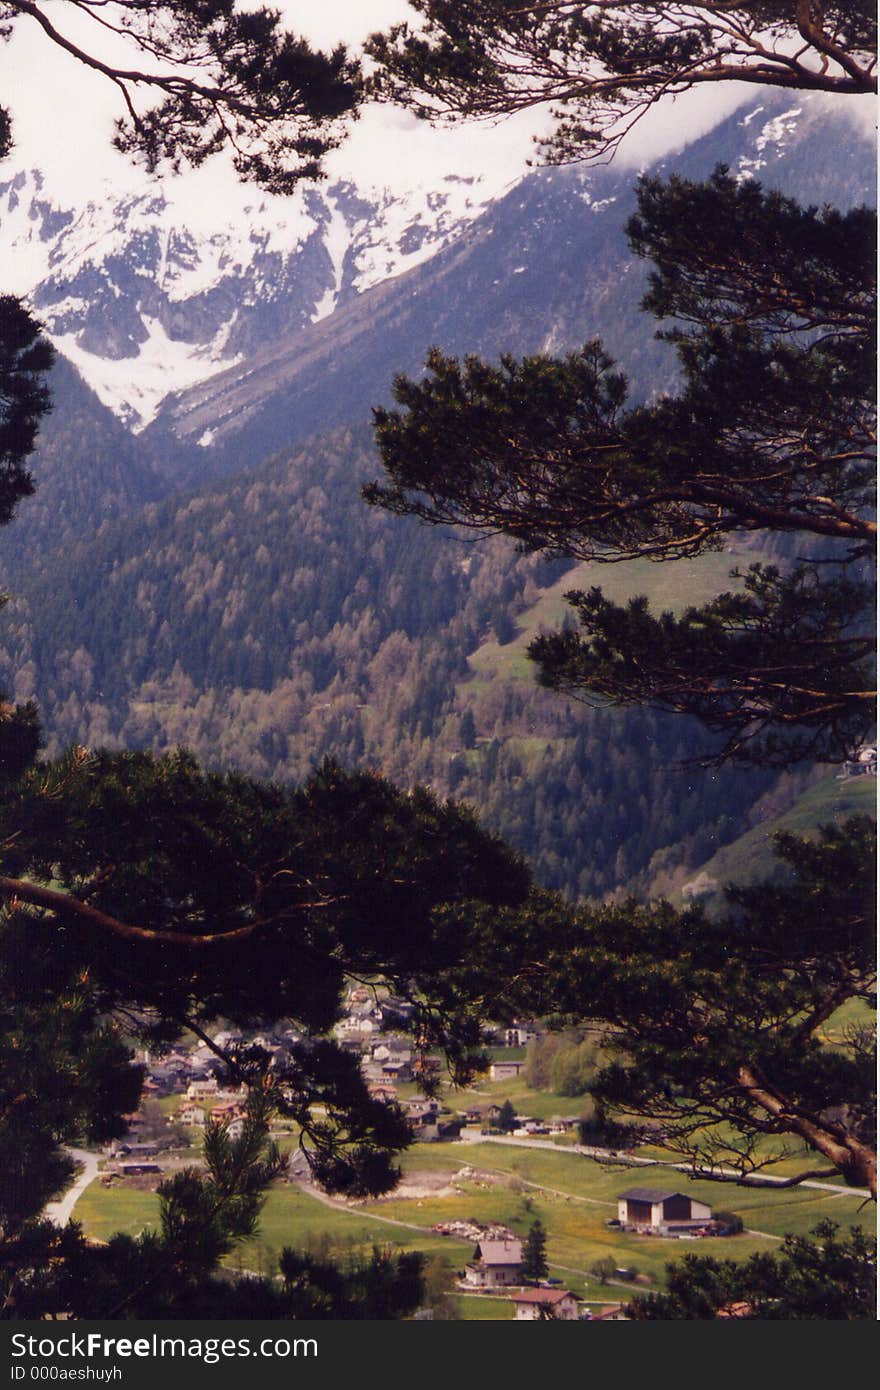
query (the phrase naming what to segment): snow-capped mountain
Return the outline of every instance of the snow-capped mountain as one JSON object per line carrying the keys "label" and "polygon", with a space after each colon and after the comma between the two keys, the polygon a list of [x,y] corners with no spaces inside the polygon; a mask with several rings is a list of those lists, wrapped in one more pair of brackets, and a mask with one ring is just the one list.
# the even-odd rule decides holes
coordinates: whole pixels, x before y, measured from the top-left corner
{"label": "snow-capped mountain", "polygon": [[4,289],[27,295],[57,347],[77,368],[99,396],[132,430],[140,430],[152,419],[165,396],[237,364],[255,348],[297,332],[322,319],[364,291],[424,261],[455,237],[499,191],[493,180],[449,174],[436,185],[394,192],[345,180],[301,190],[292,198],[276,199],[228,182],[221,196],[201,197],[199,176],[161,183],[143,177],[142,186],[120,191],[109,183],[81,204],[52,190],[54,186],[38,169],[22,169],[0,182],[0,246],[5,264]]}
{"label": "snow-capped mountain", "polygon": [[[514,185],[425,263],[341,304],[332,316],[297,333],[264,341],[247,354],[247,360],[167,397],[148,436],[152,439],[163,429],[179,442],[212,446],[202,468],[228,471],[339,424],[368,417],[370,405],[388,402],[395,373],[418,373],[431,344],[453,354],[475,353],[491,359],[505,352],[562,354],[597,336],[627,372],[636,397],[669,388],[676,377],[675,357],[667,345],[657,343],[650,323],[639,310],[647,267],[630,254],[623,228],[635,207],[634,172],[616,165],[537,170]],[[742,179],[757,178],[806,202],[848,205],[873,199],[873,144],[847,117],[824,102],[785,93],[754,98],[684,150],[651,166],[652,172],[705,180],[720,162]]]}
{"label": "snow-capped mountain", "polygon": [[[408,315],[410,297],[424,304],[415,352],[442,338],[452,350],[497,350],[518,339],[514,320],[527,315],[541,333],[529,350],[556,351],[605,326],[596,320],[595,234],[599,223],[613,221],[622,260],[605,278],[622,276],[627,251],[620,232],[632,199],[633,169],[549,171],[518,182],[519,155],[492,164],[457,145],[440,160],[405,127],[395,134],[364,121],[359,157],[325,183],[277,200],[238,183],[223,162],[162,182],[121,161],[86,178],[43,149],[44,161],[0,164],[0,253],[3,259],[3,290],[27,295],[59,349],[103,402],[134,432],[141,431],[183,394],[202,401],[201,416],[213,416],[215,390],[247,378],[249,392],[267,361],[269,387],[276,388],[278,353],[298,371],[317,345],[323,364],[335,364],[342,343],[328,321],[333,318],[347,344],[359,298],[434,260],[443,282],[430,304],[421,281],[393,289],[394,316]],[[864,112],[814,96],[764,93],[658,167],[680,167],[703,177],[722,159],[742,176],[766,179],[811,200],[841,200],[849,160],[816,158],[816,148],[865,149]],[[472,260],[472,251],[489,234],[495,238],[473,283],[445,283],[450,257]],[[188,437],[205,447],[214,441],[213,418]],[[372,340],[377,326],[366,303],[357,333]],[[442,328],[446,321],[467,333],[462,342]],[[230,400],[224,414],[240,412],[241,402]],[[584,203],[596,214],[583,222]],[[412,365],[406,351],[396,365]]]}

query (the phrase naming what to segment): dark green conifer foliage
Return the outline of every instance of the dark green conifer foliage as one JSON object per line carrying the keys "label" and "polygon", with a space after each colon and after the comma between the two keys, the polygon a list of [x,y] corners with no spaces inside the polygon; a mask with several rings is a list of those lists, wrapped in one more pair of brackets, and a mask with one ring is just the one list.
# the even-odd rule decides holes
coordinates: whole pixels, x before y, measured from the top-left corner
{"label": "dark green conifer foliage", "polygon": [[705,3],[684,6],[671,0],[602,0],[586,6],[564,2],[525,4],[518,0],[411,0],[422,24],[399,24],[386,34],[373,36],[368,47],[380,67],[371,87],[408,104],[426,119],[491,118],[538,106],[549,106],[555,122],[543,153],[556,163],[612,153],[631,126],[663,96],[735,80],[766,86],[854,94],[875,91],[876,8],[869,0],[749,0],[743,4]]}
{"label": "dark green conifer foliage", "polygon": [[[0,1211],[8,1315],[35,1316],[38,1309],[94,1316],[197,1316],[218,1259],[254,1228],[267,1186],[281,1162],[266,1144],[269,1118],[276,1111],[296,1121],[312,1172],[323,1187],[352,1196],[377,1195],[397,1181],[396,1156],[412,1139],[401,1111],[371,1098],[358,1061],[328,1037],[347,978],[381,979],[416,1006],[412,1024],[420,1047],[445,1050],[459,1078],[466,1078],[477,1056],[482,1021],[501,988],[494,953],[493,912],[520,904],[530,887],[525,867],[501,842],[482,833],[470,813],[421,790],[406,795],[372,774],[346,774],[329,762],[302,788],[288,791],[235,775],[206,775],[191,756],[74,752],[54,764],[38,764],[6,787],[0,817],[3,972],[0,995],[8,1026],[0,1123],[7,1207]],[[139,1095],[142,1070],[131,1066],[118,1026],[158,1046],[188,1027],[202,1037],[218,1015],[242,1026],[287,1016],[305,1036],[269,1074],[265,1057],[248,1049],[222,1053],[231,1079],[249,1084],[252,1100],[245,1135],[234,1142],[220,1129],[208,1129],[206,1178],[191,1170],[163,1185],[162,1234],[133,1242],[119,1238],[99,1257],[83,1245],[66,1275],[55,1257],[61,1237],[37,1220],[42,1207],[71,1174],[64,1144],[119,1135]],[[95,1277],[81,1275],[94,1258]]]}
{"label": "dark green conifer foliage", "polygon": [[546,1277],[548,1270],[546,1255],[546,1232],[540,1220],[536,1219],[531,1225],[523,1245],[523,1252],[522,1273],[525,1279],[536,1282]]}
{"label": "dark green conifer foliage", "polygon": [[680,392],[646,406],[628,405],[625,380],[597,343],[561,360],[503,358],[498,366],[430,353],[426,378],[396,381],[397,411],[376,410],[376,434],[389,482],[366,488],[367,499],[392,511],[512,536],[526,549],[606,563],[640,557],[669,561],[718,547],[737,533],[790,536],[813,555],[786,570],[758,562],[736,578],[740,587],[678,617],[652,614],[644,597],[622,607],[606,600],[599,589],[568,595],[580,624],[537,639],[530,649],[543,685],[612,705],[642,703],[695,716],[722,739],[706,757],[785,766],[807,759],[839,760],[870,733],[874,716],[870,565],[875,552],[874,213],[808,209],[719,168],[707,184],[643,178],[629,232],[633,249],[656,263],[644,307],[674,325],[661,333],[675,343],[683,371]]}
{"label": "dark green conifer foliage", "polygon": [[280,1262],[285,1297],[295,1316],[338,1320],[389,1319],[414,1311],[421,1301],[424,1258],[418,1250],[395,1254],[374,1246],[370,1258],[359,1257],[342,1264],[289,1250],[284,1252]]}
{"label": "dark green conifer foliage", "polygon": [[[114,144],[122,151],[141,159],[149,170],[199,165],[223,148],[229,149],[237,175],[274,193],[289,193],[299,180],[322,177],[322,158],[342,141],[346,120],[356,109],[362,92],[359,65],[341,46],[325,55],[282,28],[279,13],[265,7],[240,7],[235,0],[165,0],[144,5],[143,0],[124,0],[110,8],[94,1],[65,0],[50,7],[13,1],[3,5],[0,39],[8,38],[17,25],[38,24],[48,42],[59,47],[114,84],[122,97]],[[10,112],[0,108],[0,154],[8,147],[11,133]],[[80,24],[72,41],[63,11],[75,11]],[[108,58],[107,30],[120,39]]]}
{"label": "dark green conifer foliage", "polygon": [[[873,1019],[876,997],[874,882],[876,831],[873,819],[862,817],[822,829],[815,841],[778,835],[777,851],[787,871],[776,881],[727,890],[727,911],[713,918],[697,907],[681,913],[664,902],[645,908],[632,902],[582,912],[580,932],[564,933],[559,953],[548,960],[548,989],[562,1009],[602,1020],[610,1053],[589,1087],[603,1114],[652,1123],[667,1148],[680,1151],[697,1173],[735,1180],[761,1181],[761,1170],[781,1157],[800,1157],[805,1167],[785,1180],[792,1186],[811,1176],[833,1176],[876,1194],[875,1097],[876,1040]],[[865,1022],[850,1025],[841,1043],[825,1036],[825,1024],[842,1006],[857,1001]],[[813,1169],[805,1153],[816,1155],[823,1166]]]}
{"label": "dark green conifer foliage", "polygon": [[47,339],[41,336],[39,325],[27,308],[14,296],[0,294],[0,526],[11,519],[18,501],[33,492],[33,481],[24,463],[34,447],[39,421],[50,405],[44,376],[53,361],[54,351]]}
{"label": "dark green conifer foliage", "polygon": [[628,1315],[637,1320],[703,1320],[721,1317],[748,1320],[874,1320],[876,1313],[876,1240],[855,1228],[844,1236],[833,1221],[822,1221],[809,1236],[786,1235],[779,1252],[754,1254],[743,1262],[689,1254],[667,1267],[668,1291],[637,1298],[627,1306]]}
{"label": "dark green conifer foliage", "polygon": [[516,1111],[514,1105],[508,1098],[501,1104],[496,1121],[496,1125],[499,1130],[504,1133],[509,1133],[516,1127]]}

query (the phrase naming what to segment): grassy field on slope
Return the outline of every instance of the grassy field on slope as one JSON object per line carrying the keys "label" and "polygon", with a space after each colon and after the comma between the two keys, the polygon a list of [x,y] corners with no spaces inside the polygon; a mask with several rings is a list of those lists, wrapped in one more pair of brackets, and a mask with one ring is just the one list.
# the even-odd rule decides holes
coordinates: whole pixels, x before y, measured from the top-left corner
{"label": "grassy field on slope", "polygon": [[[696,884],[716,885],[718,893],[727,884],[749,884],[771,876],[779,866],[773,851],[773,835],[779,832],[806,836],[823,824],[839,823],[856,814],[876,815],[877,783],[875,777],[863,776],[840,779],[830,776],[808,789],[784,815],[763,822],[732,843],[722,848],[696,872],[689,881]],[[672,898],[682,900],[680,893]]]}
{"label": "grassy field on slope", "polygon": [[527,647],[541,632],[558,627],[571,611],[563,596],[569,591],[600,587],[610,600],[621,603],[638,594],[650,593],[652,611],[681,613],[686,607],[706,602],[717,593],[739,587],[729,574],[738,564],[746,566],[750,558],[747,552],[730,549],[696,558],[661,564],[643,560],[614,564],[582,564],[570,570],[555,584],[545,590],[531,608],[518,616],[515,622],[517,636],[501,647],[495,640],[486,640],[468,659],[472,679],[485,681],[495,679],[534,681],[536,669],[526,656]]}
{"label": "grassy field on slope", "polygon": [[[483,1223],[501,1223],[522,1237],[538,1217],[547,1229],[550,1272],[579,1296],[599,1303],[630,1296],[632,1284],[603,1285],[592,1273],[594,1262],[610,1255],[618,1267],[638,1270],[655,1288],[664,1284],[666,1263],[692,1252],[742,1259],[755,1251],[776,1249],[784,1231],[808,1232],[823,1217],[871,1228],[874,1218],[857,1197],[815,1188],[799,1190],[738,1189],[689,1179],[663,1165],[646,1170],[596,1162],[582,1155],[547,1148],[485,1142],[416,1145],[402,1160],[408,1183],[388,1200],[332,1206],[293,1185],[279,1184],[269,1196],[256,1238],[241,1247],[229,1261],[234,1267],[266,1273],[276,1267],[277,1256],[285,1245],[317,1249],[340,1258],[375,1245],[416,1249],[443,1260],[453,1272],[461,1271],[472,1253],[472,1242],[443,1236],[432,1229],[439,1222],[466,1219]],[[607,1223],[616,1216],[618,1193],[643,1184],[685,1191],[713,1206],[741,1213],[747,1230],[735,1238],[686,1241],[623,1232]],[[81,1198],[74,1213],[89,1234],[102,1240],[115,1230],[138,1231],[157,1222],[158,1202],[154,1194],[103,1188],[96,1181]],[[511,1305],[466,1297],[459,1304],[462,1318],[509,1318]]]}

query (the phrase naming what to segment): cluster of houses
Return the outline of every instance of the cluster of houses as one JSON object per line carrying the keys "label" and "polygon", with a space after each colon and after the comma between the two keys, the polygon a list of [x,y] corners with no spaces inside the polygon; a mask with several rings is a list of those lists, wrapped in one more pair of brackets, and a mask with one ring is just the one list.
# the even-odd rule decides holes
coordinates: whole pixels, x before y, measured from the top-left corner
{"label": "cluster of houses", "polygon": [[183,1100],[177,1114],[178,1122],[186,1126],[204,1127],[206,1123],[224,1123],[231,1138],[239,1137],[244,1122],[247,1088],[243,1085],[237,1088],[222,1088],[216,1077],[191,1082],[185,1091]]}
{"label": "cluster of houses", "polygon": [[[570,1290],[552,1286],[553,1280],[539,1286],[527,1284],[523,1275],[523,1243],[509,1231],[494,1229],[476,1241],[472,1258],[465,1267],[460,1284],[462,1290],[498,1293],[509,1297],[516,1306],[516,1320],[551,1318],[562,1320],[622,1320],[625,1316],[619,1304],[595,1311],[582,1304]],[[619,1194],[617,1225],[630,1232],[672,1237],[713,1232],[711,1207],[686,1193],[671,1190],[634,1187]],[[631,1274],[628,1270],[620,1270],[621,1278]],[[450,1225],[448,1234],[455,1234]]]}
{"label": "cluster of houses", "polygon": [[619,1304],[608,1305],[598,1309],[579,1301],[570,1290],[547,1283],[537,1285],[526,1283],[523,1273],[523,1243],[508,1233],[483,1238],[476,1243],[472,1259],[466,1266],[460,1286],[463,1290],[500,1293],[508,1297],[515,1307],[515,1320],[620,1320],[625,1317]]}
{"label": "cluster of houses", "polygon": [[[179,1107],[169,1119],[186,1128],[201,1130],[209,1123],[223,1123],[233,1139],[240,1135],[245,1120],[247,1088],[243,1085],[231,1086],[225,1079],[228,1070],[218,1051],[247,1047],[258,1048],[268,1057],[270,1066],[280,1066],[289,1058],[290,1049],[303,1038],[296,1030],[278,1028],[246,1038],[240,1033],[221,1031],[212,1038],[213,1047],[204,1041],[191,1050],[179,1049],[155,1059],[145,1053],[146,1072],[143,1085],[143,1101],[158,1100],[170,1096],[179,1097]],[[147,1125],[146,1115],[142,1109],[127,1117],[128,1134],[110,1145],[109,1156],[117,1164],[105,1174],[108,1179],[154,1174],[162,1170],[156,1159],[166,1150],[176,1147],[178,1141],[172,1132],[147,1139],[141,1137]]]}
{"label": "cluster of houses", "polygon": [[[473,1106],[454,1118],[443,1111],[440,1101],[429,1094],[402,1098],[398,1088],[405,1083],[418,1083],[442,1063],[415,1050],[404,1029],[411,1018],[411,1007],[403,1000],[376,997],[362,986],[349,993],[346,1013],[334,1031],[341,1046],[357,1053],[372,1097],[400,1103],[417,1140],[456,1139],[465,1123],[491,1129],[502,1113],[499,1105]],[[295,1030],[276,1028],[248,1038],[226,1031],[188,1051],[178,1050],[148,1065],[144,1089],[146,1098],[180,1095],[177,1124],[195,1128],[222,1121],[233,1137],[240,1133],[245,1114],[246,1087],[230,1087],[224,1080],[226,1069],[219,1053],[244,1046],[260,1048],[272,1066],[282,1068],[296,1044],[304,1040]],[[517,1320],[617,1320],[625,1317],[619,1303],[600,1307],[583,1301],[552,1279],[539,1284],[526,1280],[523,1271],[523,1243],[504,1227],[469,1231],[466,1238],[476,1239],[472,1258],[460,1275],[462,1291],[499,1294],[512,1300]],[[619,1194],[617,1220],[610,1223],[630,1232],[671,1237],[712,1232],[711,1208],[686,1193],[635,1186]],[[130,1134],[110,1148],[117,1163],[102,1181],[160,1173],[159,1155],[176,1141],[170,1135],[145,1141],[136,1138],[141,1117],[133,1115]],[[498,1030],[491,1040],[496,1046],[520,1048],[540,1035],[533,1025],[524,1024]],[[516,1133],[530,1136],[558,1129],[576,1121],[562,1121],[549,1125],[520,1116]],[[501,1058],[492,1063],[491,1074],[494,1079],[516,1078],[524,1063]],[[463,1237],[454,1222],[443,1233]]]}
{"label": "cluster of houses", "polygon": [[268,1058],[270,1067],[281,1066],[289,1059],[291,1048],[303,1041],[303,1035],[295,1029],[278,1027],[246,1038],[243,1034],[226,1030],[217,1032],[210,1043],[203,1041],[190,1051],[176,1050],[157,1059],[145,1058],[147,1069],[143,1090],[145,1098],[181,1094],[190,1103],[197,1104],[201,1101],[221,1102],[213,1099],[219,1089],[218,1084],[228,1069],[219,1053],[244,1047],[257,1049]]}
{"label": "cluster of houses", "polygon": [[[465,1123],[492,1127],[501,1109],[496,1105],[473,1107],[456,1117],[442,1112],[438,1102],[425,1095],[400,1100],[399,1086],[430,1082],[442,1069],[442,1059],[417,1049],[408,1030],[415,1010],[411,1002],[358,985],[349,990],[342,1017],[333,1030],[340,1047],[357,1055],[372,1097],[386,1101],[400,1101],[416,1139],[423,1141],[456,1139]],[[144,1086],[144,1099],[178,1095],[182,1098],[175,1119],[182,1126],[200,1129],[210,1122],[225,1121],[234,1137],[240,1131],[244,1114],[244,1089],[224,1087],[223,1078],[225,1067],[220,1052],[245,1046],[259,1049],[268,1058],[270,1067],[284,1067],[292,1048],[304,1040],[297,1030],[278,1026],[249,1037],[224,1030],[190,1050],[179,1049],[155,1060],[146,1058],[148,1068]],[[502,1047],[521,1048],[541,1034],[534,1023],[518,1023],[495,1030],[489,1041]],[[489,1071],[493,1080],[517,1078],[525,1064],[519,1060],[494,1060]],[[540,1123],[521,1116],[523,1134],[549,1132]],[[133,1161],[148,1154],[131,1155]],[[139,1123],[135,1115],[132,1130]]]}

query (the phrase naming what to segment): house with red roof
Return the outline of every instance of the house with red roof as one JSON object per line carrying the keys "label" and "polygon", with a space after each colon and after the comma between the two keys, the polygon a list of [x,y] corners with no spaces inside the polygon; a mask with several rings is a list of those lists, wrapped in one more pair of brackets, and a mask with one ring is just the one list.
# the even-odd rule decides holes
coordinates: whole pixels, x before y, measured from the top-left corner
{"label": "house with red roof", "polygon": [[563,1320],[578,1320],[578,1304],[576,1298],[569,1290],[539,1287],[517,1291],[510,1296],[516,1307],[515,1320],[536,1320],[540,1319]]}

